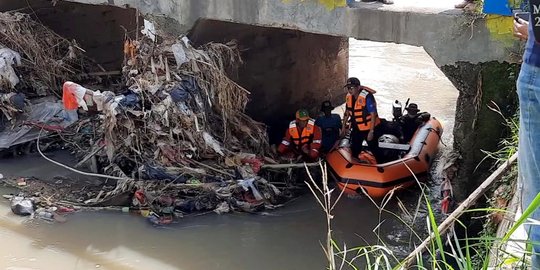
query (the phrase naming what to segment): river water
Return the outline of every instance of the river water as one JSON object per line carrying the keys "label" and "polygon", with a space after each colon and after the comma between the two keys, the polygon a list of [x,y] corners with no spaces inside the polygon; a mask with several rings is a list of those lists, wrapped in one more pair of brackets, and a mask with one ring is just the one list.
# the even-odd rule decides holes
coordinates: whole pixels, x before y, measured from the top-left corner
{"label": "river water", "polygon": [[[0,201],[0,269],[186,269],[190,270],[219,269],[325,269],[325,257],[321,245],[325,235],[325,222],[323,214],[316,202],[309,194],[295,200],[278,210],[254,215],[248,214],[208,215],[183,219],[168,227],[154,227],[139,216],[115,212],[85,212],[68,216],[68,222],[61,224],[51,224],[38,220],[31,220],[13,215],[6,200]],[[404,101],[409,97],[424,111],[428,111],[442,121],[446,132],[443,138],[446,144],[450,145],[457,91],[445,77],[422,48],[400,45],[350,40],[350,76],[357,76],[364,84],[378,90],[376,96],[380,113],[384,117],[390,118],[392,102],[396,99]],[[380,219],[378,209],[366,198],[342,198],[334,212],[335,217],[333,225],[335,239],[341,244],[346,243],[348,247],[385,242],[397,256],[403,256],[411,248],[408,243],[410,234],[405,224],[391,215],[382,215]],[[47,178],[60,174],[75,177],[34,155],[18,159],[0,160],[0,172],[6,176],[36,176]],[[413,222],[404,214],[395,199],[386,208],[419,229],[423,229],[425,211],[421,209],[419,217]],[[398,196],[407,210],[413,212],[419,196],[418,188],[402,193]],[[429,184],[436,195],[438,190],[436,181]],[[13,191],[0,187],[0,193],[5,194]],[[67,158],[59,154],[58,159]]]}

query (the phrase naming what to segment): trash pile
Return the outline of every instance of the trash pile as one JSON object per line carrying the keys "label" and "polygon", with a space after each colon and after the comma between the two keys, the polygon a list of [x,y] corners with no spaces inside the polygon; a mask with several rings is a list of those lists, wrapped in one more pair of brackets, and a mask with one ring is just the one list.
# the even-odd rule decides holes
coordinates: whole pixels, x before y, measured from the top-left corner
{"label": "trash pile", "polygon": [[95,121],[84,121],[73,125],[72,137],[66,136],[71,145],[77,145],[74,151],[84,161],[95,155],[105,174],[121,177],[115,189],[102,196],[102,200],[127,192],[135,193],[132,207],[150,208],[153,214],[148,216],[157,224],[166,224],[176,217],[188,213],[215,210],[220,213],[236,210],[252,212],[258,209],[270,209],[286,200],[280,190],[270,183],[257,175],[263,163],[275,162],[268,156],[270,152],[265,126],[253,120],[244,113],[248,98],[249,92],[230,79],[228,74],[234,74],[241,63],[240,54],[234,42],[226,44],[210,43],[199,49],[193,48],[188,39],[184,37],[174,42],[153,43],[148,39],[137,41],[127,40],[125,48],[126,64],[123,70],[127,86],[124,92],[118,95],[108,91],[101,92],[84,88],[70,82],[65,84],[65,91],[72,91],[79,106],[91,111],[91,106],[101,113],[98,126]]}
{"label": "trash pile", "polygon": [[[127,86],[122,94],[118,95],[112,92],[87,89],[70,81],[64,84],[64,92],[75,97],[68,101],[91,112],[93,106],[101,115],[92,121],[82,121],[72,126],[72,136],[65,136],[70,143],[78,146],[77,154],[99,157],[100,163],[108,175],[125,176],[149,180],[174,180],[180,184],[188,179],[187,175],[221,180],[237,178],[236,167],[242,164],[242,160],[252,163],[263,162],[270,151],[265,126],[253,120],[244,113],[249,92],[230,79],[227,74],[233,73],[241,62],[239,52],[234,43],[224,44],[210,43],[197,50],[192,47],[186,37],[176,43],[170,44],[156,44],[149,41],[126,41],[126,65],[123,69]],[[68,109],[64,97],[64,106]]]}
{"label": "trash pile", "polygon": [[[87,78],[89,71],[99,70],[99,66],[84,56],[84,51],[75,42],[63,38],[48,28],[32,19],[30,15],[16,12],[2,12],[0,16],[0,151],[8,149],[17,152],[15,148],[22,144],[36,140],[40,129],[34,128],[36,124],[46,129],[51,128],[55,130],[66,126],[71,123],[62,119],[64,113],[61,105],[56,102],[57,98],[61,97],[61,85],[65,80]],[[42,104],[46,101],[39,101],[35,98],[42,98],[47,99],[48,104]],[[48,134],[48,129],[43,134]]]}
{"label": "trash pile", "polygon": [[77,78],[88,69],[97,70],[97,65],[83,56],[84,51],[74,41],[70,41],[60,36],[48,28],[32,19],[30,15],[16,12],[2,12],[0,16],[0,92],[10,92],[14,89],[18,89],[30,97],[52,95],[59,97],[62,83],[67,80]]}
{"label": "trash pile", "polygon": [[[3,131],[0,124],[1,151],[12,146],[37,140],[38,150],[42,150],[44,136],[61,142],[80,162],[70,170],[76,170],[89,164],[93,173],[79,172],[93,177],[85,183],[82,179],[59,179],[51,181],[33,178],[5,179],[3,183],[20,188],[23,193],[9,197],[15,213],[21,215],[30,214],[59,221],[66,209],[118,207],[139,213],[155,224],[168,224],[177,218],[211,212],[222,213],[233,211],[252,212],[279,207],[294,195],[297,189],[280,181],[277,173],[273,175],[265,170],[264,178],[261,173],[262,164],[274,163],[264,124],[255,121],[244,113],[250,92],[233,81],[242,62],[239,51],[234,40],[226,44],[210,43],[195,49],[186,36],[171,40],[141,35],[139,40],[126,39],[124,46],[124,65],[121,76],[125,86],[122,90],[97,89],[96,83],[85,84],[78,76],[96,65],[84,57],[76,43],[66,40],[24,14],[16,13],[0,13],[0,120],[12,121],[12,127]],[[36,101],[34,97],[47,96],[61,97],[62,101]],[[68,166],[49,160],[59,166]]]}
{"label": "trash pile", "polygon": [[233,211],[252,212],[279,207],[289,199],[293,193],[288,185],[279,184],[280,188],[259,175],[263,164],[274,163],[268,142],[265,126],[244,114],[250,93],[232,80],[242,62],[235,42],[225,44],[211,43],[195,49],[186,37],[172,41],[164,40],[160,44],[145,37],[140,40],[126,40],[124,48],[125,64],[122,71],[126,86],[121,92],[115,92],[88,88],[68,80],[62,84],[64,116],[71,125],[57,132],[65,144],[80,161],[75,167],[92,162],[96,164],[96,175],[109,179],[98,186],[85,187],[69,186],[67,182],[49,183],[36,179],[28,179],[22,188],[25,194],[35,194],[35,198],[48,200],[48,207],[102,207],[117,206],[138,212],[154,224],[168,224],[177,218],[211,212],[222,213]]}
{"label": "trash pile", "polygon": [[[127,84],[126,92],[120,97],[96,100],[97,108],[102,107],[104,113],[103,130],[108,159],[113,162],[119,158],[128,159],[146,168],[175,166],[183,173],[194,173],[193,168],[202,166],[193,160],[213,160],[212,166],[217,166],[227,157],[244,152],[262,155],[268,153],[269,146],[264,125],[254,121],[243,113],[250,93],[230,79],[226,74],[235,72],[241,62],[239,52],[234,43],[224,44],[211,43],[198,50],[190,45],[186,37],[177,43],[156,45],[148,41],[135,42],[135,54],[130,52],[124,68]],[[204,171],[194,172],[198,174],[208,174],[209,167],[205,167]],[[100,100],[104,101],[100,107]]]}

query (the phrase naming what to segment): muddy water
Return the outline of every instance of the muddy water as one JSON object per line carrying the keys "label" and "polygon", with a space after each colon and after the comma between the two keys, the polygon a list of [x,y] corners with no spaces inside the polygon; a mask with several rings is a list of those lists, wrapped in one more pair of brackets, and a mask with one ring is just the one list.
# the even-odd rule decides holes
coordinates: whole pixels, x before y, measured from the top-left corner
{"label": "muddy water", "polygon": [[[180,220],[177,224],[162,228],[153,227],[140,217],[122,213],[80,213],[70,216],[65,224],[54,224],[13,216],[6,201],[0,201],[0,269],[257,269],[324,269],[324,254],[320,246],[325,233],[325,225],[322,213],[311,196],[304,196],[275,211],[253,215],[245,214],[217,215],[213,214]],[[359,77],[364,84],[378,90],[377,99],[381,115],[390,117],[391,104],[395,98],[405,101],[408,96],[423,110],[429,111],[444,122],[446,129],[445,140],[450,140],[457,92],[421,48],[398,45],[355,41],[351,39],[350,50],[350,75]],[[379,222],[377,210],[368,199],[354,198],[343,198],[335,211],[334,231],[336,239],[341,243],[346,242],[348,246],[375,244],[378,238],[373,231],[380,221],[384,221],[379,228],[380,239],[388,244],[398,256],[405,254],[408,249],[409,233],[406,226],[395,217],[384,214]],[[0,173],[5,175],[36,176],[48,178],[68,173],[34,156],[0,161]],[[418,189],[401,193],[400,198],[407,209],[413,212],[418,195]],[[410,224],[418,224],[418,228],[422,228],[424,211],[420,210],[420,217],[414,222],[400,211],[395,201],[386,208],[395,212]],[[54,158],[69,161],[64,155],[58,154]],[[10,193],[6,188],[0,188],[0,193]],[[436,182],[431,186],[436,191]]]}

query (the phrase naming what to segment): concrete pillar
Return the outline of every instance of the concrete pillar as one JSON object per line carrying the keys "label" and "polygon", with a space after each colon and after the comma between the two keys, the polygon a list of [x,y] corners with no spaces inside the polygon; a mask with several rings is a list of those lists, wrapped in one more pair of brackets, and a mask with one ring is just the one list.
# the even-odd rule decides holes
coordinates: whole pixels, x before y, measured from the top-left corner
{"label": "concrete pillar", "polygon": [[500,149],[499,142],[509,136],[509,129],[500,115],[488,108],[494,102],[500,107],[502,114],[509,119],[516,113],[518,103],[515,84],[520,67],[516,64],[501,63],[493,61],[479,64],[464,63],[462,62],[455,65],[442,67],[443,71],[460,92],[457,103],[454,132],[454,149],[460,152],[461,158],[458,163],[459,170],[456,177],[453,181],[457,200],[462,200],[484,181],[489,174],[494,160],[490,159],[486,160],[479,166],[478,165],[486,155],[482,150],[494,152]]}

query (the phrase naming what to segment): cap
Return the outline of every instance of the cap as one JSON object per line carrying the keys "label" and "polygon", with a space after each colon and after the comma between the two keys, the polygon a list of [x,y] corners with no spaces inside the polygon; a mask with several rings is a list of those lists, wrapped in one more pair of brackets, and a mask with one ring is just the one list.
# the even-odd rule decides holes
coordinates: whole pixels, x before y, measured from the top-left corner
{"label": "cap", "polygon": [[347,79],[346,85],[343,87],[354,86],[361,86],[361,84],[359,79],[355,77],[350,77],[352,78]]}
{"label": "cap", "polygon": [[328,109],[333,110],[334,108],[331,103],[331,102],[327,100],[327,101],[322,102],[321,107],[321,111],[325,111],[323,110]]}
{"label": "cap", "polygon": [[301,120],[309,120],[310,118],[308,111],[304,109],[301,109],[296,112],[296,119]]}
{"label": "cap", "polygon": [[414,103],[410,103],[406,108],[407,111],[413,111],[417,112],[419,111],[418,106],[418,105]]}

